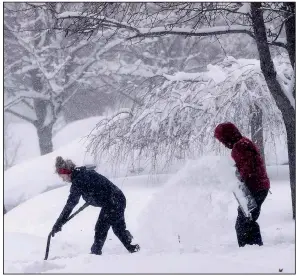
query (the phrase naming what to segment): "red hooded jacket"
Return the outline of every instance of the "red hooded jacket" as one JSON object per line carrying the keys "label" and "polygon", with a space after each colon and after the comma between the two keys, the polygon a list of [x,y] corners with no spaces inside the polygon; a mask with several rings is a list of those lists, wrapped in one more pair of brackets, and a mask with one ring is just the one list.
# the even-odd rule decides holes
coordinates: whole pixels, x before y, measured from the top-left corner
{"label": "red hooded jacket", "polygon": [[222,123],[217,126],[215,130],[215,137],[227,147],[232,149],[231,155],[235,162],[240,175],[243,181],[247,186],[252,193],[262,190],[270,188],[270,183],[262,157],[261,157],[258,149],[252,141],[245,137],[243,137],[235,125],[231,123]]}

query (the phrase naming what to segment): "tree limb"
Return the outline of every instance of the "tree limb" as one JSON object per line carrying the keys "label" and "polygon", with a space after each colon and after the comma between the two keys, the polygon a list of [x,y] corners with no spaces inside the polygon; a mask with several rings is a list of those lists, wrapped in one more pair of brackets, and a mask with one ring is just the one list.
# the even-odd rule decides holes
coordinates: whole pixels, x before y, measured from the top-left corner
{"label": "tree limb", "polygon": [[21,101],[26,105],[32,110],[34,110],[33,106],[28,102],[24,99]]}
{"label": "tree limb", "polygon": [[6,109],[5,112],[10,113],[16,116],[17,117],[18,117],[33,124],[34,126],[35,124],[35,120],[33,120],[27,117],[16,112],[9,109]]}
{"label": "tree limb", "polygon": [[[204,31],[200,31],[199,28],[197,31],[171,30],[155,31],[141,32],[135,35],[125,39],[129,41],[133,39],[140,38],[151,37],[155,37],[167,35],[183,35],[188,37],[191,36],[201,37],[204,36],[220,35],[231,34],[246,34],[255,39],[254,35],[252,31],[248,30],[248,28],[244,26],[239,26],[243,28],[238,28],[232,29],[232,26],[230,26],[230,29],[220,30],[211,31],[210,27],[209,30],[204,29]],[[284,48],[286,49],[287,47],[284,43],[275,41],[271,41],[273,42],[268,42],[267,44]]]}

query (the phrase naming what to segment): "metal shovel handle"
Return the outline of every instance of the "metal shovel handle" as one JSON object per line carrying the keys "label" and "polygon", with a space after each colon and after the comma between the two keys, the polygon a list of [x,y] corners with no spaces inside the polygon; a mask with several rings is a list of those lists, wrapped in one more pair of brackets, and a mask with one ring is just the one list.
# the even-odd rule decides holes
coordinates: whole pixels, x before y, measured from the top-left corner
{"label": "metal shovel handle", "polygon": [[45,260],[49,259],[48,258],[49,251],[51,238],[52,232],[50,232],[48,236],[47,241],[46,249],[44,261]]}
{"label": "metal shovel handle", "polygon": [[[49,251],[51,238],[52,235],[52,231],[51,231],[48,236],[47,241],[45,256],[44,260],[47,260],[48,258]],[[86,203],[82,206],[75,212],[70,216],[67,219],[64,224],[70,220],[80,212],[84,209],[90,205],[87,203]]]}

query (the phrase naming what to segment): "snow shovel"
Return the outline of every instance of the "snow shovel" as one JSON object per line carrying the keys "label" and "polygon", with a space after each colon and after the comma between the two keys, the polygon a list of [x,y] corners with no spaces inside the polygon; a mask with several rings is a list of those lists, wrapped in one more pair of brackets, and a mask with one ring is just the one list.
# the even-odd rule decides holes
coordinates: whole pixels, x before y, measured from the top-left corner
{"label": "snow shovel", "polygon": [[[68,218],[65,222],[64,224],[70,220],[80,212],[84,209],[90,205],[87,203],[86,203],[82,206],[75,212],[70,216]],[[46,249],[45,256],[44,260],[47,260],[48,258],[50,243],[51,239],[52,231],[51,231],[48,236]]]}
{"label": "snow shovel", "polygon": [[257,209],[257,204],[255,200],[251,194],[249,190],[245,185],[244,183],[240,182],[237,188],[233,190],[233,193],[241,209],[245,216],[251,220],[252,220],[252,216],[251,213],[256,207]]}

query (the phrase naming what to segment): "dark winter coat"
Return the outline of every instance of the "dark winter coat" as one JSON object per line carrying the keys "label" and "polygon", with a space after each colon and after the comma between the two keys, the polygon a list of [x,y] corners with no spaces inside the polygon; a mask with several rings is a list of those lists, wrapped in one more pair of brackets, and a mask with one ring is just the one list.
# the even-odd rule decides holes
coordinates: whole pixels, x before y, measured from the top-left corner
{"label": "dark winter coat", "polygon": [[56,223],[62,226],[71,213],[73,209],[78,203],[81,196],[88,203],[93,206],[98,207],[108,207],[123,201],[125,201],[125,197],[121,190],[109,180],[107,178],[93,170],[87,170],[86,167],[78,167],[73,170],[71,176],[71,180],[72,184],[70,188],[70,193],[67,202],[58,219]]}
{"label": "dark winter coat", "polygon": [[215,137],[227,147],[232,149],[231,155],[235,162],[237,168],[242,180],[247,186],[252,193],[256,193],[256,192],[270,188],[270,183],[263,160],[256,146],[252,141],[245,137],[244,138],[234,124],[230,123],[222,123],[216,127],[215,132]]}

